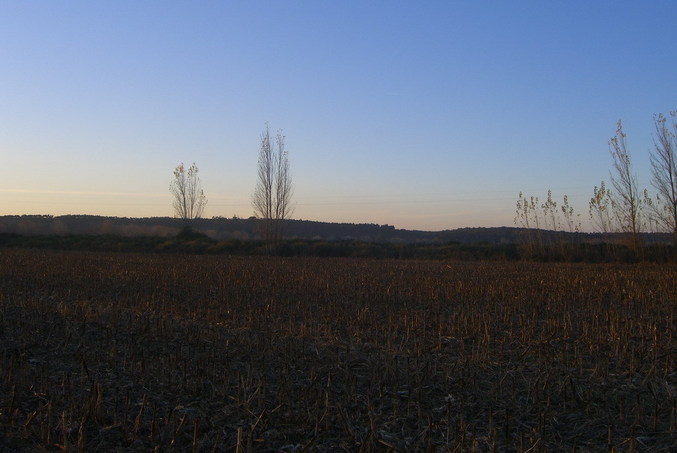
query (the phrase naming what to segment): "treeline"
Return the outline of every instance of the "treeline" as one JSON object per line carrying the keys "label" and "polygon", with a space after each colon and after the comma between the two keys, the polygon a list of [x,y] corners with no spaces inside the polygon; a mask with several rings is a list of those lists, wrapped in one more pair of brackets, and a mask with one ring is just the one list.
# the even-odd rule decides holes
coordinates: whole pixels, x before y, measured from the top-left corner
{"label": "treeline", "polygon": [[[605,242],[616,243],[622,241],[623,235],[619,233],[587,233],[511,227],[462,228],[442,231],[422,231],[398,229],[391,225],[336,223],[302,220],[286,220],[284,224],[284,240],[378,242],[428,244],[445,244],[455,242],[466,244],[476,244],[480,243],[499,244],[523,243],[529,238],[536,238],[544,244],[563,242],[572,243],[594,243]],[[23,215],[19,216],[0,216],[0,233],[9,233],[27,236],[66,236],[70,235],[87,236],[106,235],[110,236],[170,238],[177,235],[185,225],[181,219],[166,217],[142,218],[129,218],[80,215],[51,216]],[[264,239],[260,233],[262,219],[225,218],[217,217],[209,219],[195,219],[192,223],[192,229],[218,241],[240,240],[245,241]],[[647,233],[642,236],[647,244],[671,241],[669,234]]]}
{"label": "treeline", "polygon": [[[24,235],[92,235],[147,236],[170,237],[175,235],[186,226],[185,219],[166,217],[132,218],[85,215],[66,215],[62,216],[38,215],[0,216],[0,232]],[[364,241],[411,240],[414,236],[405,230],[396,230],[390,225],[333,223],[298,220],[285,220],[283,234],[284,238],[298,238],[331,240],[352,239]],[[266,219],[248,218],[237,218],[214,217],[191,219],[190,224],[191,228],[217,240],[250,240],[263,239],[266,229]]]}
{"label": "treeline", "polygon": [[144,253],[197,254],[247,256],[270,255],[285,257],[330,257],[392,259],[406,259],[515,261],[522,260],[568,262],[677,262],[677,247],[668,243],[647,244],[640,256],[629,246],[618,243],[570,243],[554,242],[543,246],[538,253],[517,243],[496,244],[486,243],[466,243],[454,242],[429,244],[413,243],[365,242],[351,240],[333,241],[294,239],[278,241],[271,247],[270,241],[258,240],[231,240],[219,241],[190,230],[185,230],[173,237],[131,237],[111,235],[37,235],[27,236],[9,233],[0,233],[0,249],[19,248],[80,251]]}
{"label": "treeline", "polygon": [[[467,228],[434,232],[398,229],[391,225],[340,223],[336,223],[290,219],[283,222],[283,239],[299,239],[335,241],[429,243],[444,243],[454,241],[468,243],[480,242],[503,243],[511,243],[516,241],[516,229],[507,227],[491,228]],[[186,225],[182,219],[166,217],[140,218],[129,218],[82,215],[48,216],[23,215],[21,216],[0,216],[0,233],[13,233],[21,235],[92,235],[149,236],[170,237],[175,235]],[[252,240],[263,239],[265,232],[265,220],[252,217],[246,219],[235,217],[231,218],[216,217],[208,219],[204,218],[193,219],[190,224],[192,229],[217,240]]]}

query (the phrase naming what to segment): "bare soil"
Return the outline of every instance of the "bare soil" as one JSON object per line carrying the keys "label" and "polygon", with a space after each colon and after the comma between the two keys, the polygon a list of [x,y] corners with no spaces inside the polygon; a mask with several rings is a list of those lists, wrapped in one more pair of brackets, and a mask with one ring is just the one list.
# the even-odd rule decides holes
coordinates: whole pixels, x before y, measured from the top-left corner
{"label": "bare soil", "polygon": [[27,451],[436,451],[550,452],[555,451],[677,451],[677,284],[677,266],[408,261],[344,259],[185,256],[1,250],[0,255],[0,452]]}

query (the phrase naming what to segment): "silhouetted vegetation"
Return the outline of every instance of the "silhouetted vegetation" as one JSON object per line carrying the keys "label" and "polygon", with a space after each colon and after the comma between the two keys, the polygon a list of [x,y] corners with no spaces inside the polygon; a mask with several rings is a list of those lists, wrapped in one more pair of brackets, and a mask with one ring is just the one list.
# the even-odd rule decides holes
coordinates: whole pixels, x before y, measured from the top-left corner
{"label": "silhouetted vegetation", "polygon": [[252,206],[256,215],[259,220],[258,224],[260,228],[259,232],[272,248],[283,238],[285,222],[291,215],[294,209],[291,202],[293,193],[293,187],[287,151],[285,149],[285,137],[280,130],[276,135],[274,143],[271,139],[268,124],[262,134],[261,139],[257,171],[257,180],[252,200]]}
{"label": "silhouetted vegetation", "polygon": [[497,261],[513,261],[524,260],[550,262],[637,262],[641,261],[662,262],[677,261],[677,247],[669,243],[645,245],[640,256],[632,247],[617,243],[582,243],[574,244],[553,242],[537,249],[523,244],[465,243],[456,242],[440,243],[396,243],[348,241],[331,241],[292,239],[281,241],[271,248],[270,242],[262,240],[236,240],[216,241],[201,233],[187,229],[170,238],[156,237],[129,237],[110,235],[44,235],[26,236],[8,233],[0,233],[0,248],[13,249],[40,249],[111,252],[201,254],[247,256],[314,257],[368,258],[381,259],[420,259],[478,261],[484,260]]}
{"label": "silhouetted vegetation", "polygon": [[[591,233],[541,230],[529,233],[527,229],[519,227],[493,227],[463,228],[439,231],[425,231],[398,229],[391,225],[336,223],[291,219],[285,221],[285,240],[295,239],[325,241],[347,241],[391,243],[442,244],[453,242],[468,244],[484,243],[493,244],[510,244],[521,243],[529,234],[541,236],[546,243],[563,241],[577,243],[618,242],[622,239],[620,234],[605,232]],[[0,216],[0,233],[12,233],[29,236],[38,235],[112,235],[128,237],[161,237],[168,238],[176,236],[186,224],[180,219],[168,217],[134,218],[76,215],[54,216],[22,215],[18,216]],[[260,235],[262,219],[253,218],[230,218],[217,217],[208,219],[193,219],[190,228],[218,241],[231,240],[254,240],[264,238]],[[642,233],[642,241],[647,244],[668,242],[672,239],[668,233]]]}
{"label": "silhouetted vegetation", "polygon": [[260,219],[231,218],[195,219],[189,229],[179,218],[122,218],[91,216],[0,216],[0,248],[33,248],[61,250],[248,255],[391,258],[402,259],[511,260],[528,260],[562,262],[626,262],[649,261],[662,262],[675,259],[675,247],[670,234],[642,233],[640,237],[644,246],[639,250],[630,250],[622,233],[589,233],[505,227],[491,228],[469,228],[432,232],[397,229],[390,225],[362,224],[344,224],[297,220],[286,220],[287,237],[273,246],[258,235]]}
{"label": "silhouetted vegetation", "polygon": [[200,179],[198,176],[198,168],[194,162],[186,171],[183,162],[174,169],[174,178],[170,184],[170,191],[173,197],[173,205],[175,216],[183,220],[184,225],[189,226],[193,220],[202,217],[205,207],[207,203],[207,199],[202,188]]}

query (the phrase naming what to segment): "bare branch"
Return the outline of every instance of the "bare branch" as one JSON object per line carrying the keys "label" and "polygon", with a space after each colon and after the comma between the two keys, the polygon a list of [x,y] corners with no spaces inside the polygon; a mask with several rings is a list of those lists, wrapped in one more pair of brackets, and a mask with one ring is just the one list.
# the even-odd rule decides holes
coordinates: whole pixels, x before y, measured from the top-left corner
{"label": "bare branch", "polygon": [[655,130],[654,149],[650,156],[652,175],[652,185],[657,191],[657,196],[655,200],[651,199],[649,209],[652,219],[661,230],[673,233],[675,242],[677,242],[677,123],[677,112],[670,112],[672,122],[669,128],[667,119],[662,113],[654,117]]}
{"label": "bare branch", "polygon": [[609,140],[610,151],[613,161],[613,171],[611,175],[611,180],[614,191],[613,197],[611,198],[614,209],[621,231],[630,235],[634,247],[639,246],[639,234],[642,228],[641,217],[642,200],[640,198],[636,178],[632,170],[631,158],[626,145],[625,134],[622,128],[622,123],[619,119],[615,136]]}

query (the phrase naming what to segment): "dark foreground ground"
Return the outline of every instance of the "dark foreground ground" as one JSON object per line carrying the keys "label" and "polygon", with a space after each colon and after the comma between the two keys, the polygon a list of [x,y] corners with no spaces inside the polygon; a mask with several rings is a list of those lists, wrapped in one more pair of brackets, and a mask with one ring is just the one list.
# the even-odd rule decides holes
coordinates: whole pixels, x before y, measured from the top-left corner
{"label": "dark foreground ground", "polygon": [[161,255],[5,250],[0,251],[0,452],[23,451],[481,451],[515,452],[586,451],[675,451],[677,447],[677,265],[550,264],[514,262],[464,262]]}

